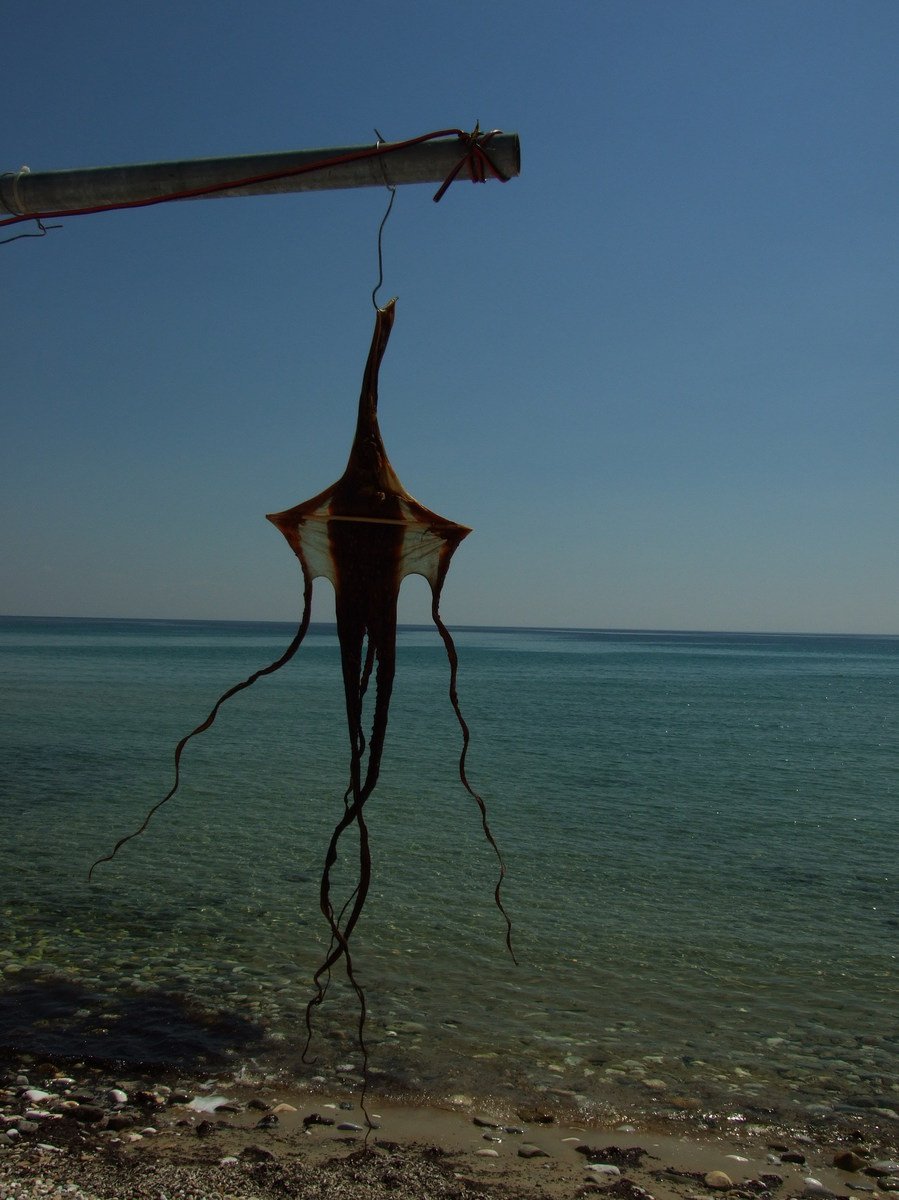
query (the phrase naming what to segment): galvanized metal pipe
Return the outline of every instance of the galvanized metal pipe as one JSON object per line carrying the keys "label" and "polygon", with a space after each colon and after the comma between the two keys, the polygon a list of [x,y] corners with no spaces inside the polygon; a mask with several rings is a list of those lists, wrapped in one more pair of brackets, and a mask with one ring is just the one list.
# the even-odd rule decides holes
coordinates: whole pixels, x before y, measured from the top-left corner
{"label": "galvanized metal pipe", "polygon": [[[226,188],[198,198],[251,195],[445,181],[465,153],[465,144],[454,136],[390,149],[390,143],[380,145],[386,152],[359,159],[352,156],[373,147],[348,147],[47,172],[11,171],[0,176],[0,215],[58,214],[73,210],[151,200],[193,190],[218,186],[237,180],[286,172],[315,163],[325,163],[322,168],[302,174],[288,174],[235,188]],[[483,148],[502,173],[510,177],[520,173],[520,145],[517,133],[496,133]],[[348,156],[353,160],[328,166],[327,161]],[[457,178],[465,180],[465,170]]]}

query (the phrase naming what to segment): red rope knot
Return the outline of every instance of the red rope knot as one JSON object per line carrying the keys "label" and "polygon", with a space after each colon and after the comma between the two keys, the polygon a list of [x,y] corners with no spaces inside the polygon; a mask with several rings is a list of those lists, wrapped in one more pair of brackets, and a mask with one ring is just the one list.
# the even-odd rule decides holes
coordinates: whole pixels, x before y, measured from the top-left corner
{"label": "red rope knot", "polygon": [[479,121],[471,133],[460,132],[458,136],[465,148],[464,153],[432,199],[438,203],[452,182],[456,179],[462,169],[467,166],[471,181],[475,183],[485,183],[489,175],[503,182],[508,182],[509,177],[497,167],[485,148],[492,138],[501,131],[497,129],[485,132],[480,131]]}

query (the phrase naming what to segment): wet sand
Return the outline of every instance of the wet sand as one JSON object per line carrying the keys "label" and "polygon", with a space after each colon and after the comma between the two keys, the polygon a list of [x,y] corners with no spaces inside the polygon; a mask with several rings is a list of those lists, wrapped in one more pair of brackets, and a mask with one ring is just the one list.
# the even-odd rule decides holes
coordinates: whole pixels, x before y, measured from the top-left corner
{"label": "wet sand", "polygon": [[222,1077],[198,1081],[129,1076],[82,1064],[75,1067],[20,1060],[7,1063],[0,1092],[0,1200],[62,1195],[72,1199],[121,1197],[193,1200],[305,1197],[507,1197],[558,1200],[604,1190],[617,1200],[690,1200],[718,1196],[769,1198],[847,1196],[873,1200],[899,1191],[899,1171],[883,1169],[896,1161],[898,1124],[885,1118],[808,1126],[695,1117],[668,1123],[620,1113],[613,1123],[588,1120],[559,1105],[534,1110],[460,1096],[443,1105],[410,1105],[372,1094],[366,1104],[375,1128],[368,1129],[354,1093],[300,1091],[268,1081],[249,1085]]}

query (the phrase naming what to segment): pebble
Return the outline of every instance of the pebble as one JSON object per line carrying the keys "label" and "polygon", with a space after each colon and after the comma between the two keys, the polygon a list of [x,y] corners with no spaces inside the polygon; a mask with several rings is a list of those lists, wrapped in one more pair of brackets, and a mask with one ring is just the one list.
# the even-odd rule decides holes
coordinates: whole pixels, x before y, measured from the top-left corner
{"label": "pebble", "polygon": [[260,1162],[265,1161],[275,1161],[276,1157],[275,1153],[269,1149],[255,1144],[251,1144],[243,1148],[240,1153],[239,1158],[241,1159]]}
{"label": "pebble", "polygon": [[892,1177],[883,1177],[878,1180],[878,1185],[881,1190],[894,1192],[899,1191],[899,1176]]}
{"label": "pebble", "polygon": [[337,1124],[337,1129],[341,1131],[354,1132],[363,1132],[365,1127],[353,1122],[345,1121]]}
{"label": "pebble", "polygon": [[812,1177],[806,1177],[803,1181],[805,1185],[804,1194],[808,1196],[821,1197],[831,1197],[835,1194],[820,1181]]}
{"label": "pebble", "polygon": [[719,1190],[725,1190],[734,1186],[733,1182],[729,1176],[725,1172],[718,1170],[714,1170],[707,1173],[704,1177],[704,1182],[707,1187]]}
{"label": "pebble", "polygon": [[549,1157],[549,1154],[544,1150],[534,1145],[526,1144],[519,1146],[517,1153],[519,1157],[527,1159],[542,1157]]}
{"label": "pebble", "polygon": [[872,1162],[868,1168],[871,1173],[888,1175],[899,1172],[899,1161],[891,1160],[877,1160]]}
{"label": "pebble", "polygon": [[852,1150],[845,1150],[837,1153],[833,1159],[833,1166],[841,1170],[851,1172],[858,1172],[866,1166],[866,1160]]}
{"label": "pebble", "polygon": [[193,1111],[199,1112],[210,1113],[215,1112],[220,1105],[231,1103],[229,1099],[221,1094],[207,1097],[196,1097],[189,1102],[187,1107]]}
{"label": "pebble", "polygon": [[610,1179],[620,1178],[621,1173],[620,1168],[612,1164],[597,1163],[587,1164],[587,1170],[599,1177]]}
{"label": "pebble", "polygon": [[119,1105],[127,1103],[128,1099],[127,1093],[121,1089],[113,1088],[108,1091],[107,1096],[108,1101],[115,1105]]}
{"label": "pebble", "polygon": [[496,1149],[488,1148],[476,1150],[475,1154],[479,1156],[497,1158],[499,1157],[499,1153]]}

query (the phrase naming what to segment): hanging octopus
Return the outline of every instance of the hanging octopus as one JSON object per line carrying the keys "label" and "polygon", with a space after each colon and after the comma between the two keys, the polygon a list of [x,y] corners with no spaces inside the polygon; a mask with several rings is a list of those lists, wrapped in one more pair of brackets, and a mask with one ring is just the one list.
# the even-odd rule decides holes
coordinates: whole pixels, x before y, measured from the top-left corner
{"label": "hanging octopus", "polygon": [[[511,954],[511,924],[500,896],[505,867],[488,823],[484,801],[471,785],[465,772],[470,733],[459,707],[456,685],[458,662],[455,644],[439,613],[440,596],[452,555],[471,529],[436,514],[414,499],[403,487],[386,454],[377,421],[378,375],[395,317],[395,299],[376,311],[375,329],[365,369],[354,439],[345,471],[336,483],[303,503],[267,517],[283,533],[299,561],[304,581],[304,607],[296,635],[282,656],[227,690],[216,702],[206,719],[177,743],[173,788],[150,809],[141,827],[118,841],[112,851],[91,866],[111,860],[124,844],[145,830],[153,816],[179,789],[181,757],[187,743],[212,725],[222,705],[238,692],[285,665],[300,647],[310,623],[313,580],[324,576],[334,588],[350,750],[349,782],[342,812],[328,843],[320,885],[320,906],[330,932],[330,946],[313,979],[315,991],[306,1009],[307,1049],[312,1035],[312,1013],[325,997],[332,970],[341,960],[359,1002],[359,1041],[367,1080],[367,1052],[364,1036],[367,1002],[353,969],[351,938],[364,908],[371,881],[371,854],[364,808],[377,784],[385,741],[396,660],[397,604],[401,582],[408,574],[421,574],[431,586],[431,616],[446,648],[450,668],[449,697],[463,736],[459,765],[461,782],[478,805],[484,834],[500,862],[494,899],[506,922],[506,942]],[[358,835],[358,872],[353,892],[338,911],[331,896],[331,875],[343,836],[354,825]],[[374,675],[373,719],[367,740],[363,731],[363,704]]]}

